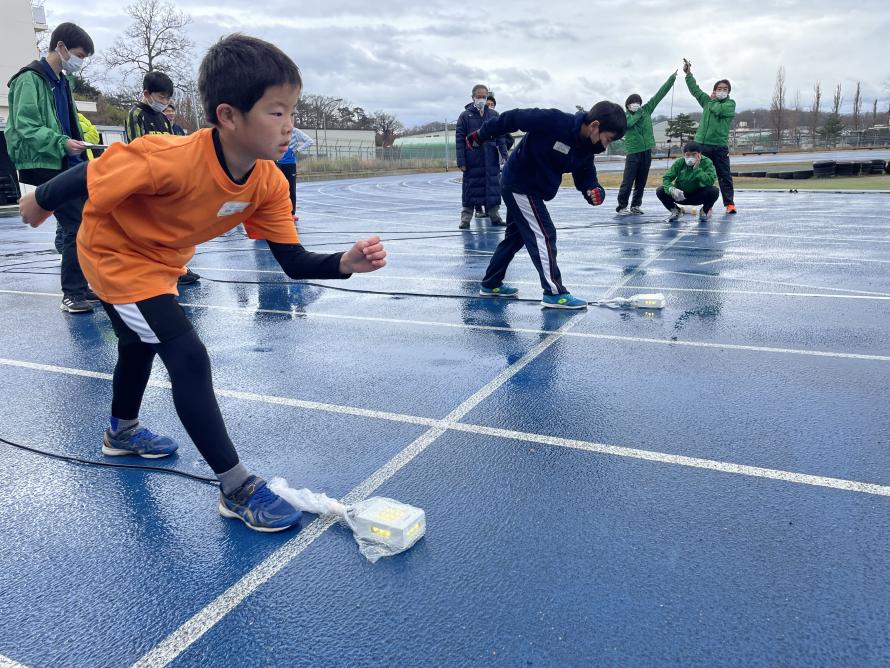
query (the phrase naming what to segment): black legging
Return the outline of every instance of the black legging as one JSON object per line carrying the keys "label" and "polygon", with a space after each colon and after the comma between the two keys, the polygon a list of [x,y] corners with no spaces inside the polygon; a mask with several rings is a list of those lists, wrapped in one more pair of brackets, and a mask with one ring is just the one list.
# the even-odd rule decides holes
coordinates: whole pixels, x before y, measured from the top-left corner
{"label": "black legging", "polygon": [[142,342],[118,343],[119,358],[113,376],[112,416],[123,419],[137,419],[155,354],[160,356],[169,374],[176,411],[188,434],[201,454],[216,474],[223,473],[238,464],[239,458],[226,430],[213,388],[210,360],[205,347],[193,329],[165,343],[151,344]]}
{"label": "black legging", "polygon": [[296,163],[284,163],[286,164],[277,163],[280,170],[285,176],[288,182],[291,205],[291,213],[295,215],[296,179],[296,172],[297,168]]}

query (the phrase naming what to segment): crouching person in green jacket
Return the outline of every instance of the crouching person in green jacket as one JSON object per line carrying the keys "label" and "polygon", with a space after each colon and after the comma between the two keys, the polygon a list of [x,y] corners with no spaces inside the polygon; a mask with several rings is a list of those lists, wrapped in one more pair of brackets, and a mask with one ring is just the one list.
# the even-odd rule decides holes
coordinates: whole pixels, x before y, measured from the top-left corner
{"label": "crouching person in green jacket", "polygon": [[702,154],[702,146],[695,142],[688,142],[684,147],[684,157],[676,160],[663,177],[663,185],[656,190],[657,197],[670,212],[669,221],[677,220],[682,213],[678,205],[702,205],[699,222],[707,222],[712,208],[719,196],[719,190],[714,184],[717,176],[714,164],[710,159]]}
{"label": "crouching person in green jacket", "polygon": [[[618,215],[644,214],[640,208],[652,160],[652,150],[655,146],[651,115],[659,103],[672,88],[676,78],[675,71],[650,100],[643,105],[641,96],[635,93],[629,96],[624,104],[627,123],[627,130],[625,135],[626,157],[623,178],[618,194],[616,211]],[[633,188],[633,199],[629,198]]]}
{"label": "crouching person in green jacket", "polygon": [[716,82],[710,95],[701,90],[691,72],[691,64],[684,60],[685,79],[689,91],[703,108],[701,120],[694,139],[702,146],[702,153],[714,163],[725,209],[727,214],[737,214],[734,202],[734,188],[730,168],[728,149],[728,142],[732,119],[735,115],[736,107],[735,101],[730,99],[731,85],[727,79],[721,79]]}

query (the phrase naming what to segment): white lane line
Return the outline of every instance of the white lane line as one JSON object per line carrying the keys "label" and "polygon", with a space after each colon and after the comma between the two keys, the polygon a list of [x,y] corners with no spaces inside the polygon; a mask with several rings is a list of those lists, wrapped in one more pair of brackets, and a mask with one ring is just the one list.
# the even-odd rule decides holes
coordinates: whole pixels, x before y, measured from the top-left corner
{"label": "white lane line", "polygon": [[855,238],[845,237],[815,236],[765,233],[733,231],[732,235],[742,237],[757,237],[780,238],[787,242],[795,242],[803,240],[814,240],[825,241],[866,243],[890,243],[890,239],[884,238],[877,238],[859,237]]}
{"label": "white lane line", "polygon": [[[296,537],[280,548],[257,567],[246,574],[214,601],[210,603],[134,664],[134,668],[160,667],[166,666],[208,631],[236,606],[282,569],[305,549],[334,522],[320,519],[313,522]],[[587,313],[579,313],[530,349],[515,363],[505,368],[497,376],[448,414],[443,423],[458,421],[545,351],[585,317]],[[418,438],[345,496],[344,502],[353,503],[372,493],[447,431],[445,424],[430,429]],[[617,284],[616,288],[628,281],[648,263],[643,264]],[[683,237],[685,233],[680,233],[672,243]],[[605,298],[612,294],[615,289],[609,289]],[[649,262],[656,260],[657,254]]]}
{"label": "white lane line", "polygon": [[[468,411],[457,409],[444,419],[439,419],[318,402],[229,390],[217,390],[220,396],[344,415],[364,417],[399,423],[427,426],[431,428],[425,435],[438,431],[454,431],[581,450],[614,456],[632,458],[748,476],[766,478],[882,496],[890,496],[890,486],[886,485],[746,465],[718,460],[690,457],[655,451],[492,427],[459,421]],[[105,380],[111,381],[111,374],[13,360],[0,360],[2,364],[22,368]],[[400,452],[383,470],[394,472],[410,460],[402,461]],[[371,477],[350,493],[354,495],[361,491],[368,494],[374,489],[367,489]],[[469,404],[481,394],[487,391],[483,399],[496,389],[486,387],[461,405]],[[169,382],[151,381],[151,386],[169,389]],[[348,497],[351,503],[363,497]]]}
{"label": "white lane line", "polygon": [[[273,395],[268,395],[221,388],[215,388],[215,394],[224,397],[290,407],[385,420],[431,427],[439,424],[441,421],[437,419],[326,403],[296,399]],[[113,381],[113,375],[108,373],[25,361],[0,358],[0,365],[52,373],[109,381]],[[171,389],[171,383],[150,378],[148,385],[155,388]]]}
{"label": "white lane line", "polygon": [[0,668],[28,668],[23,664],[19,663],[5,656],[0,655]]}
{"label": "white lane line", "polygon": [[691,457],[641,449],[528,433],[470,424],[459,423],[447,426],[452,430],[516,440],[550,445],[621,457],[631,458],[753,477],[757,477],[881,496],[890,496],[890,485],[886,485],[822,476],[787,471],[701,458]]}
{"label": "white lane line", "polygon": [[[180,302],[183,307],[223,311],[250,317],[256,313],[263,313],[311,318],[408,325],[413,326],[531,334],[545,336],[551,334],[553,330],[504,326],[458,323],[452,323],[441,321],[415,320],[368,316],[276,309],[236,307]],[[685,347],[796,355],[885,362],[890,360],[890,356],[844,352],[786,348],[688,340],[678,340],[603,334],[588,332],[565,332],[566,337]],[[610,297],[615,291],[625,288],[616,286],[610,289]],[[44,296],[58,296],[51,293],[29,293]]]}
{"label": "white lane line", "polygon": [[726,259],[724,258],[717,258],[717,259],[705,261],[706,262],[700,262],[699,261],[698,266],[702,266],[711,264],[723,261]]}
{"label": "white lane line", "polygon": [[686,271],[664,269],[661,273],[668,274],[681,275],[702,278],[707,278],[718,279],[722,281],[738,281],[752,283],[759,283],[803,288],[814,290],[821,290],[839,292],[854,293],[864,295],[889,296],[887,292],[865,291],[865,290],[804,284],[775,280],[755,279],[751,278],[721,275],[711,275]]}
{"label": "white lane line", "polygon": [[[768,296],[819,298],[882,300],[890,300],[890,293],[869,292],[865,294],[829,294],[794,292],[779,292],[771,291],[710,288],[686,288],[657,285],[635,285],[618,288],[622,290],[657,290],[667,292],[711,293]],[[453,277],[437,277],[426,275],[419,276],[369,273],[353,280],[424,282],[432,282],[459,285],[470,282],[477,283],[476,278],[457,279]],[[283,272],[279,270],[244,269],[190,265],[194,270],[268,274],[283,276]],[[601,289],[611,287],[605,284],[578,283],[573,281],[571,285],[583,288]],[[518,285],[540,286],[539,281],[526,281],[517,279],[509,282]],[[856,293],[860,291],[850,289],[826,288],[833,290],[845,290]],[[701,277],[701,274],[687,273],[692,276]],[[17,293],[13,290],[6,291],[0,290],[2,292]],[[61,292],[53,296],[61,297]],[[283,284],[291,282],[282,280]],[[32,293],[37,295],[47,293]],[[469,299],[475,295],[468,295]]]}

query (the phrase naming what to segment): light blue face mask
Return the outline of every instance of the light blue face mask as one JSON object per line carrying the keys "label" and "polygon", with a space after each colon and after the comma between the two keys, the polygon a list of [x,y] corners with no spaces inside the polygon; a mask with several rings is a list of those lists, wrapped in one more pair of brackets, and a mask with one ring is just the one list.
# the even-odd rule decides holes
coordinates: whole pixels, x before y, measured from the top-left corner
{"label": "light blue face mask", "polygon": [[486,104],[486,98],[474,98],[473,102],[475,107],[480,110],[484,108]]}
{"label": "light blue face mask", "polygon": [[84,59],[80,58],[69,51],[68,59],[64,58],[59,50],[55,49],[60,58],[63,71],[68,74],[71,75],[78,73],[83,67],[84,63]]}

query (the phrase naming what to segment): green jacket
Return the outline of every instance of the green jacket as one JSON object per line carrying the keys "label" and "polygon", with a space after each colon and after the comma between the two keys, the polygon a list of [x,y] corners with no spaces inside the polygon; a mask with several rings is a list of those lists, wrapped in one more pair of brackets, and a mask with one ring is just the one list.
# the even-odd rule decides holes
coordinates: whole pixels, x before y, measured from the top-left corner
{"label": "green jacket", "polygon": [[9,116],[5,133],[9,156],[18,170],[33,169],[63,170],[66,155],[65,146],[69,139],[82,140],[75,103],[70,93],[74,83],[69,77],[69,107],[71,112],[70,125],[74,137],[64,136],[58,118],[52,89],[40,62],[35,60],[12,77],[8,84]]}
{"label": "green jacket", "polygon": [[687,165],[682,157],[676,160],[665,174],[663,178],[663,186],[666,193],[671,194],[675,186],[687,194],[705,187],[713,186],[716,180],[716,172],[713,162],[707,157],[702,155],[699,165],[694,168]]}
{"label": "green jacket", "polygon": [[633,112],[626,111],[627,129],[624,137],[627,154],[633,154],[655,148],[655,141],[652,124],[651,115],[660,102],[671,89],[676,78],[676,72],[669,77],[656,94],[637,111]]}
{"label": "green jacket", "polygon": [[701,90],[690,71],[686,76],[687,88],[703,108],[702,116],[695,137],[695,141],[704,144],[720,146],[727,146],[732,118],[735,116],[736,102],[728,97],[724,100],[711,99],[710,95]]}

